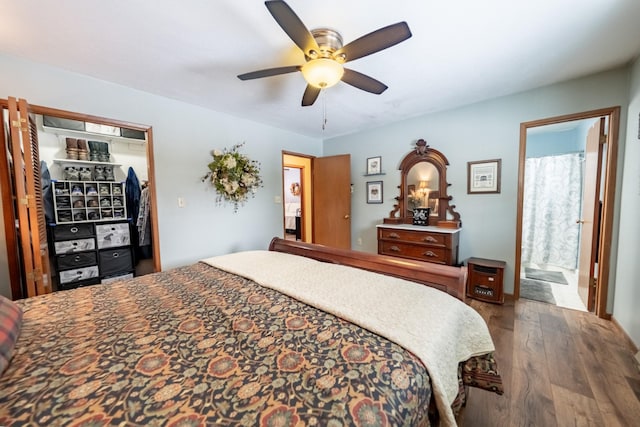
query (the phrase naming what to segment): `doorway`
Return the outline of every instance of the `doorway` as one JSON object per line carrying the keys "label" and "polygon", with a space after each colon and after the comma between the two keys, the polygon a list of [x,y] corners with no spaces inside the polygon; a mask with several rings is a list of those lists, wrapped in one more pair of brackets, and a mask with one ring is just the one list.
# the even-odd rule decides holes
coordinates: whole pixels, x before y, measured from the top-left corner
{"label": "doorway", "polygon": [[[9,166],[0,175],[5,235],[12,299],[24,298],[54,291],[64,286],[87,285],[122,277],[126,273],[139,275],[161,270],[160,262],[151,127],[29,104],[23,99],[9,98],[0,102],[3,111],[1,140],[3,148],[0,160]],[[133,234],[140,226],[133,221],[139,219],[128,203],[130,185],[127,168],[136,170],[141,177],[139,190],[147,201],[144,218],[145,245],[134,243]],[[103,228],[120,233],[123,239],[111,239],[113,249],[100,239]],[[84,237],[78,240],[63,240],[63,228]],[[64,251],[62,243],[75,244],[74,250],[79,256],[73,257]],[[110,255],[124,262],[110,264],[104,261]],[[84,263],[80,265],[64,264],[67,259]],[[18,203],[20,193],[28,203]],[[99,153],[103,158],[90,158]],[[146,252],[137,253],[138,246]],[[38,221],[26,221],[33,216]]]}
{"label": "doorway", "polygon": [[615,107],[531,122],[521,123],[515,282],[514,290],[515,297],[530,298],[568,308],[592,311],[601,317],[609,317],[606,313],[610,249],[616,164],[619,107]]}
{"label": "doorway", "polygon": [[[325,245],[338,248],[351,249],[351,200],[350,155],[346,154],[323,157],[315,157],[297,153],[283,152],[282,156],[283,178],[283,225],[287,219],[286,204],[286,194],[290,191],[290,187],[285,186],[284,168],[295,168],[300,169],[301,223],[301,241]],[[286,224],[283,228],[286,238]]]}
{"label": "doorway", "polygon": [[[283,182],[283,238],[288,239],[312,243],[312,226],[313,222],[312,213],[312,176],[311,171],[312,157],[301,154],[293,153],[283,152],[282,156]],[[297,196],[293,193],[298,192]]]}
{"label": "doorway", "polygon": [[285,239],[290,240],[302,240],[302,223],[304,218],[302,214],[302,196],[304,189],[302,178],[303,170],[301,167],[286,166],[283,169],[283,186],[284,202],[284,217]]}

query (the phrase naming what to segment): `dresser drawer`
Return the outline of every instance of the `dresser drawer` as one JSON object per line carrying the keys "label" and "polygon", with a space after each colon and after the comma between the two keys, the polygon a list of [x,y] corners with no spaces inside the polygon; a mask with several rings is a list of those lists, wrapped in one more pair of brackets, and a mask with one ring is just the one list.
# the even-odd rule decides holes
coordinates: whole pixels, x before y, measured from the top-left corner
{"label": "dresser drawer", "polygon": [[385,239],[401,241],[421,243],[445,246],[447,242],[447,235],[443,234],[427,232],[392,229],[388,229],[380,228],[380,238]]}
{"label": "dresser drawer", "polygon": [[92,278],[97,278],[99,274],[98,266],[92,266],[88,267],[78,268],[77,269],[62,271],[59,272],[59,280],[61,284],[66,284],[78,281],[81,281]]}
{"label": "dresser drawer", "polygon": [[56,255],[63,254],[67,254],[82,251],[87,251],[95,249],[95,238],[88,238],[86,239],[82,239],[70,240],[54,242],[54,249]]}
{"label": "dresser drawer", "polygon": [[54,240],[65,240],[85,238],[94,236],[94,227],[92,223],[80,223],[76,224],[57,225],[53,228],[53,232]]}
{"label": "dresser drawer", "polygon": [[56,257],[56,259],[58,270],[76,269],[82,267],[97,265],[97,257],[95,252],[81,252],[81,253],[62,255]]}
{"label": "dresser drawer", "polygon": [[126,246],[130,244],[129,223],[125,222],[126,223],[102,224],[96,225],[96,229],[97,245],[99,249],[122,246]]}
{"label": "dresser drawer", "polygon": [[103,250],[99,252],[100,268],[102,276],[107,276],[133,271],[133,266],[132,257],[130,248],[121,248],[119,249],[113,249]]}
{"label": "dresser drawer", "polygon": [[403,257],[426,261],[434,263],[446,264],[449,262],[448,257],[448,252],[446,248],[423,246],[407,244],[400,242],[380,241],[379,253],[387,255]]}

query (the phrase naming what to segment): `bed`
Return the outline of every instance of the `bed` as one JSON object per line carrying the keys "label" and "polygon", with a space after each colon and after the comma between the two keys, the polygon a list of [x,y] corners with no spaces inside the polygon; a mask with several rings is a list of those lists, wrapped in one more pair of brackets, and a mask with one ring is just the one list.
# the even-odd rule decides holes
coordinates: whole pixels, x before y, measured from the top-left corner
{"label": "bed", "polygon": [[286,202],[285,205],[285,229],[287,233],[295,234],[297,229],[296,224],[296,216],[299,216],[301,205],[299,202]]}
{"label": "bed", "polygon": [[[502,385],[493,354],[493,344],[483,319],[463,301],[466,270],[273,238],[268,251],[250,251],[210,258],[191,265],[122,281],[59,292],[15,302],[0,299],[0,338],[5,337],[0,354],[8,363],[0,378],[0,425],[146,426],[151,425],[281,425],[336,426],[359,425],[455,425],[455,414],[464,404],[468,385],[502,394]],[[15,340],[14,349],[5,342]]]}

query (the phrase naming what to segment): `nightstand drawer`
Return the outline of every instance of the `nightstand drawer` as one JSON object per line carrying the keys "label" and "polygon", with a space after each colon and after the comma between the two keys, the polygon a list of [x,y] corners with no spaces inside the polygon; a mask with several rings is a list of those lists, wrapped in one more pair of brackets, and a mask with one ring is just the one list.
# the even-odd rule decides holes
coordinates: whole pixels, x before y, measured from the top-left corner
{"label": "nightstand drawer", "polygon": [[443,234],[424,232],[419,232],[391,229],[381,229],[380,238],[385,239],[401,241],[412,242],[444,246],[446,245],[447,235]]}
{"label": "nightstand drawer", "polygon": [[445,248],[422,246],[407,244],[400,242],[381,241],[380,243],[381,247],[380,253],[388,255],[403,257],[436,263],[447,264],[447,251]]}

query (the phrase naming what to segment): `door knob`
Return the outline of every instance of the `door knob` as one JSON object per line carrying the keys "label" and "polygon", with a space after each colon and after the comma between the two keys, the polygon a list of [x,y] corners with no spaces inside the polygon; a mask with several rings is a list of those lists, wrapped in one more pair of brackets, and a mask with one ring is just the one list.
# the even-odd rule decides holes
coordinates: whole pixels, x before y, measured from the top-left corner
{"label": "door knob", "polygon": [[583,220],[578,219],[577,221],[576,219],[576,223],[579,224],[583,224],[586,222]]}
{"label": "door knob", "polygon": [[347,213],[344,217],[344,219],[349,219],[350,217],[349,213],[348,215]]}

